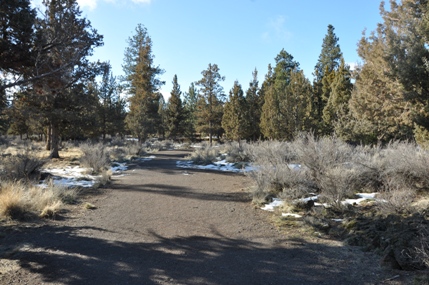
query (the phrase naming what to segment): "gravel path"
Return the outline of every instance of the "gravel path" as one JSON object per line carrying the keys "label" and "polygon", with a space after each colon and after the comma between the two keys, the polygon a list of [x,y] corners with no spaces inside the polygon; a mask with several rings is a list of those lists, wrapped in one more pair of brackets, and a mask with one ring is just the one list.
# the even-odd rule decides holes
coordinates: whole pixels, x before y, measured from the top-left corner
{"label": "gravel path", "polygon": [[281,233],[268,221],[269,214],[252,207],[244,189],[250,185],[248,179],[240,174],[236,174],[176,168],[176,161],[181,159],[188,153],[181,151],[165,151],[157,154],[155,159],[134,165],[125,176],[116,178],[110,189],[103,190],[102,194],[92,197],[97,210],[71,210],[63,220],[44,221],[39,224],[27,224],[12,228],[1,225],[0,242],[0,284],[321,284],[402,284],[399,277],[390,282],[380,282],[397,274],[380,267],[378,258],[357,248],[343,246],[340,242]]}

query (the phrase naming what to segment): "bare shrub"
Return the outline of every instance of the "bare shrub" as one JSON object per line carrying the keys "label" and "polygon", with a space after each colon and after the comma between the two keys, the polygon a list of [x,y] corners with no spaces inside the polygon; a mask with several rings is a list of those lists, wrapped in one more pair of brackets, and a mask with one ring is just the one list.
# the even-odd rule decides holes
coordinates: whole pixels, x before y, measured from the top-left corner
{"label": "bare shrub", "polygon": [[201,165],[207,165],[212,163],[216,161],[219,156],[219,148],[215,147],[211,147],[207,146],[208,147],[203,147],[196,149],[190,156],[186,157],[194,162],[193,163]]}
{"label": "bare shrub", "polygon": [[141,155],[145,153],[144,151],[141,143],[137,141],[127,141],[123,147],[123,148],[125,151],[126,155],[133,156],[137,155]]}
{"label": "bare shrub", "polygon": [[382,170],[382,178],[388,181],[389,186],[399,188],[404,188],[402,187],[417,189],[429,189],[429,155],[427,151],[420,148],[415,144],[407,142],[391,142],[385,149],[381,151],[382,163],[380,167]]}
{"label": "bare shrub", "polygon": [[32,175],[36,174],[40,168],[45,162],[41,159],[29,156],[28,151],[24,154],[13,155],[7,156],[2,156],[0,159],[0,164],[3,166],[0,170],[0,178],[3,180],[9,180],[13,181],[17,180],[26,179],[26,180],[30,179]]}
{"label": "bare shrub", "polygon": [[246,155],[251,159],[254,170],[245,173],[255,181],[253,196],[256,197],[275,195],[280,195],[285,199],[290,199],[301,198],[314,190],[311,181],[308,181],[306,172],[301,171],[299,166],[290,163],[296,159],[296,155],[292,150],[287,142],[270,141],[258,142],[250,145],[246,145]]}
{"label": "bare shrub", "polygon": [[390,186],[388,182],[384,187],[385,188],[378,197],[377,203],[378,209],[381,213],[386,215],[393,214],[408,214],[414,212],[413,201],[416,196],[416,191],[412,189],[405,187],[399,188],[395,181]]}
{"label": "bare shrub", "polygon": [[248,152],[249,146],[245,141],[239,142],[233,141],[235,142],[228,142],[223,145],[222,146],[222,153],[224,153],[226,161],[229,162],[233,163],[238,162],[249,162],[250,160],[249,154]]}
{"label": "bare shrub", "polygon": [[110,165],[110,161],[109,154],[104,144],[100,143],[92,144],[94,143],[84,143],[79,146],[83,154],[80,159],[81,165],[92,168],[93,173],[100,173],[104,169],[109,169]]}

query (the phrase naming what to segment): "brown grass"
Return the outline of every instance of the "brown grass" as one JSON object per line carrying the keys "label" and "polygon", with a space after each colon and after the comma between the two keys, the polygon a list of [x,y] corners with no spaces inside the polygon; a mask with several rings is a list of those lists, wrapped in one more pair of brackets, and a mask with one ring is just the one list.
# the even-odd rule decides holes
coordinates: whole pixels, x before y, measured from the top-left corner
{"label": "brown grass", "polygon": [[2,182],[0,185],[0,218],[7,218],[20,220],[37,215],[44,217],[51,216],[59,211],[62,204],[61,199],[59,196],[59,192],[53,187],[48,187],[44,189],[39,187],[26,184],[22,182]]}

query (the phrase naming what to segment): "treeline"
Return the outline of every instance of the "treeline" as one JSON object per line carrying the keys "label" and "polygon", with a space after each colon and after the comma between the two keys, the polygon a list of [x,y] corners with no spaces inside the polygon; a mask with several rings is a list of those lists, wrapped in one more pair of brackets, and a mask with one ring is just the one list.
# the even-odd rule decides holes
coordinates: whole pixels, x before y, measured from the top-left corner
{"label": "treeline", "polygon": [[381,2],[380,11],[383,20],[372,33],[363,35],[357,47],[362,62],[353,72],[345,62],[334,27],[329,25],[323,41],[320,55],[314,69],[313,83],[305,77],[298,61],[283,48],[275,58],[275,65],[269,65],[263,81],[259,82],[257,69],[249,76],[250,82],[246,89],[237,81],[226,94],[221,84],[224,79],[217,64],[210,64],[201,74],[201,79],[191,84],[186,92],[182,92],[177,75],[173,79],[173,86],[168,103],[164,101],[159,89],[165,84],[160,78],[164,71],[154,63],[151,39],[144,25],[138,25],[125,50],[123,69],[125,75],[119,79],[114,76],[108,62],[88,62],[94,48],[102,45],[102,38],[83,16],[75,0],[44,0],[45,12],[36,14],[28,1],[5,0],[0,9],[0,70],[2,75],[0,108],[2,112],[0,124],[1,132],[20,135],[38,135],[46,138],[53,157],[58,156],[58,138],[96,138],[129,134],[143,141],[151,137],[194,140],[196,134],[216,138],[235,140],[249,140],[266,139],[293,140],[300,132],[311,132],[318,136],[335,135],[351,143],[376,144],[393,140],[415,140],[423,146],[429,141],[429,74],[428,55],[429,24],[428,1],[404,0],[400,2],[391,0],[389,10]]}

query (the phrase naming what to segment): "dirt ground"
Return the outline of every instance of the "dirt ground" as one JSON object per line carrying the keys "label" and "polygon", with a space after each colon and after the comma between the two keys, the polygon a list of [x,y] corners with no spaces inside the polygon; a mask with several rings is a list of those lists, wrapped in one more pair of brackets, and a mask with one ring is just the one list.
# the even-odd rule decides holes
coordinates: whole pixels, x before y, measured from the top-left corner
{"label": "dirt ground", "polygon": [[126,176],[116,177],[109,189],[102,189],[89,199],[98,209],[85,211],[81,206],[74,206],[55,220],[47,220],[16,225],[0,224],[0,284],[213,284],[407,284],[411,278],[408,272],[391,270],[380,266],[380,257],[356,247],[345,246],[340,242],[314,237],[297,232],[281,232],[272,225],[269,218],[270,214],[252,206],[246,189],[251,183],[244,175],[218,172],[176,168],[176,162],[188,154],[182,151],[166,151],[157,153],[156,159],[132,165]]}

